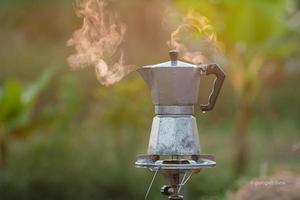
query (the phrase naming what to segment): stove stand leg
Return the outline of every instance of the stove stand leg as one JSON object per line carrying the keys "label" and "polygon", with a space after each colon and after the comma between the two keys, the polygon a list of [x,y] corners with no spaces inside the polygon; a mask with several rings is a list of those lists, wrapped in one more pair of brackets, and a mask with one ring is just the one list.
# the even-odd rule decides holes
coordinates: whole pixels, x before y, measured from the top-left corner
{"label": "stove stand leg", "polygon": [[168,199],[171,200],[183,200],[183,196],[179,195],[180,181],[180,173],[178,172],[176,173],[172,172],[170,173],[166,173],[165,175],[168,180],[170,184],[171,185],[166,185],[161,188],[161,193],[169,196]]}

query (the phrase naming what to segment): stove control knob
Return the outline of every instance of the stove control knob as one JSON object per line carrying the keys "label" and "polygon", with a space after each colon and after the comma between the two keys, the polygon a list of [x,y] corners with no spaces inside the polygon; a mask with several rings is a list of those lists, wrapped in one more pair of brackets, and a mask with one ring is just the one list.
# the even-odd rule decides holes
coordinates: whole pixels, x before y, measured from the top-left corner
{"label": "stove control knob", "polygon": [[161,194],[169,196],[173,193],[173,188],[169,185],[164,185],[163,187],[162,185],[161,191],[160,189]]}

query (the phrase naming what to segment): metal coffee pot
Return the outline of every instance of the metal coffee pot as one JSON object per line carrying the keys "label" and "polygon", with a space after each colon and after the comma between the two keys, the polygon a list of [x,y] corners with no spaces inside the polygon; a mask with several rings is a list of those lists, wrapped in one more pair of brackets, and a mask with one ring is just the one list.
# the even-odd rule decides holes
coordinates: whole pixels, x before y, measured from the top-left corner
{"label": "metal coffee pot", "polygon": [[[153,119],[147,154],[137,156],[136,167],[145,167],[156,173],[160,171],[167,179],[170,183],[162,188],[162,193],[169,195],[169,199],[184,199],[180,194],[180,189],[182,185],[180,179],[183,173],[185,178],[187,172],[191,175],[200,171],[200,169],[212,167],[216,164],[211,156],[201,154],[200,148],[199,135],[196,121],[193,115],[195,106],[197,103],[201,76],[213,74],[216,76],[212,92],[209,97],[207,104],[201,104],[200,108],[203,112],[208,111],[213,109],[225,78],[225,74],[217,64],[206,64],[196,65],[184,62],[178,60],[178,51],[170,51],[170,61],[164,63],[153,65],[148,65],[137,70],[144,79],[151,91],[152,101],[155,106],[155,116]],[[183,178],[182,182],[186,182]]]}
{"label": "metal coffee pot", "polygon": [[205,74],[208,75],[213,74],[217,77],[214,83],[214,87],[207,104],[200,105],[200,108],[203,112],[208,111],[213,109],[225,77],[224,73],[217,64],[195,65],[178,60],[178,52],[174,51],[170,51],[170,61],[161,64],[145,66],[137,70],[147,83],[151,93],[156,115],[153,120],[151,134],[147,153],[153,155],[196,155],[200,154],[200,148],[197,125],[195,119],[192,115],[194,112],[194,106],[196,105],[198,98],[201,75]]}

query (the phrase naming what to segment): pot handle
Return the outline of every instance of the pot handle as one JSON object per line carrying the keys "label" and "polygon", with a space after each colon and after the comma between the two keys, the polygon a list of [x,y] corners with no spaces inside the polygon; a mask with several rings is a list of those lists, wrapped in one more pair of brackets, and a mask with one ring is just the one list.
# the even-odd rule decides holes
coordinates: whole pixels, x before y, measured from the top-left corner
{"label": "pot handle", "polygon": [[200,107],[202,111],[209,111],[213,109],[216,102],[218,96],[222,87],[223,83],[225,79],[225,74],[221,68],[216,64],[210,64],[206,65],[201,65],[201,72],[205,73],[207,75],[213,74],[216,76],[216,80],[215,78],[213,89],[209,97],[208,103],[206,104],[201,104]]}

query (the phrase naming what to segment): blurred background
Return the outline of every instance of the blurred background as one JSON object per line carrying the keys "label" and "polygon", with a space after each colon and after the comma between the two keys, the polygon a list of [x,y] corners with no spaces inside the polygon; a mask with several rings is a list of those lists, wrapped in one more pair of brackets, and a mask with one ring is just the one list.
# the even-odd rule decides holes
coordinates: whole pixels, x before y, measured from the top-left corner
{"label": "blurred background", "polygon": [[[28,0],[0,0],[0,7],[0,160],[0,200],[27,199],[61,200],[92,199],[143,199],[152,175],[149,171],[134,168],[135,155],[146,152],[154,109],[147,86],[137,72],[130,73],[125,79],[110,87],[103,87],[97,82],[93,68],[77,71],[71,71],[65,59],[75,50],[66,47],[66,42],[75,30],[81,26],[81,20],[76,17],[71,0],[54,0],[50,1]],[[223,50],[221,66],[228,75],[214,111],[206,113],[196,112],[203,153],[214,154],[218,167],[209,170],[205,170],[193,178],[186,189],[188,199],[229,199],[246,183],[254,178],[285,174],[295,176],[300,173],[300,64],[300,1],[284,0],[255,0],[249,1],[227,0],[214,0],[140,1],[136,0],[118,1],[110,1],[111,6],[119,13],[123,22],[127,24],[127,32],[124,44],[126,62],[138,66],[154,64],[168,60],[168,47],[166,43],[170,36],[171,31],[165,24],[165,12],[169,5],[183,13],[190,9],[207,17],[215,29]],[[166,199],[158,192],[164,181],[160,176],[154,184],[149,199]],[[212,80],[203,80],[200,102],[205,102],[211,88]]]}

